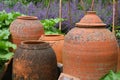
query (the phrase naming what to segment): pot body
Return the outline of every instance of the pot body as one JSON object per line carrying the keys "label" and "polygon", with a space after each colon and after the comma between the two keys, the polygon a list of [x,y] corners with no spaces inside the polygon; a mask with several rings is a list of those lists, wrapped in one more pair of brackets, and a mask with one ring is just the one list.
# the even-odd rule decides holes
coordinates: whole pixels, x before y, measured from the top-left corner
{"label": "pot body", "polygon": [[28,40],[38,40],[41,35],[44,34],[44,30],[42,25],[38,19],[36,18],[38,17],[28,16],[21,16],[19,17],[11,23],[10,28],[11,38],[12,42],[19,45],[21,42],[21,41]]}
{"label": "pot body", "polygon": [[27,42],[26,40],[25,44],[20,45],[16,51],[14,56],[13,63],[13,79],[16,80],[57,80],[57,62],[55,54],[51,47],[50,47],[48,43],[40,42]]}
{"label": "pot body", "polygon": [[53,49],[55,53],[57,58],[57,62],[62,63],[62,52],[64,40],[64,35],[57,34],[59,35],[55,34],[57,35],[42,35],[39,40],[44,41],[49,43]]}
{"label": "pot body", "polygon": [[111,70],[116,71],[117,65],[117,59],[118,47],[116,39],[114,35],[108,30],[104,28],[80,28],[76,27],[69,31],[68,33],[65,37],[64,47],[63,52],[63,63],[64,67],[63,68],[63,72],[80,78],[82,80],[98,80],[107,73]]}

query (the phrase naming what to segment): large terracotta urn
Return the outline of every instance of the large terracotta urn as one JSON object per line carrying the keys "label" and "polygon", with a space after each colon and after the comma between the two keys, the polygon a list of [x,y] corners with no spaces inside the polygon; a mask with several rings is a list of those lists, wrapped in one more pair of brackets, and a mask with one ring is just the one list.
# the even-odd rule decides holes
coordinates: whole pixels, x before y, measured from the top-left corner
{"label": "large terracotta urn", "polygon": [[13,61],[13,80],[57,80],[58,75],[57,74],[57,62],[55,54],[53,50],[49,44],[44,42],[38,41],[23,41],[21,45],[16,49]]}
{"label": "large terracotta urn", "polygon": [[38,40],[41,35],[44,34],[44,30],[42,25],[38,19],[37,17],[33,16],[19,16],[18,18],[11,23],[10,28],[11,38],[12,42],[18,45],[22,42],[20,41],[29,40]]}
{"label": "large terracotta urn", "polygon": [[105,28],[106,24],[104,24],[98,16],[97,16],[95,11],[88,11],[84,17],[79,21],[81,22],[76,23],[76,27],[69,31],[65,37],[63,52],[63,72],[70,75],[80,78],[80,80],[98,80],[107,73],[111,70],[116,71],[117,67],[117,63],[118,49],[118,45],[115,37],[114,34],[107,29]]}
{"label": "large terracotta urn", "polygon": [[48,34],[50,35],[42,35],[39,40],[44,41],[49,43],[53,49],[55,53],[57,58],[57,62],[62,63],[62,52],[64,40],[64,35],[60,34],[50,34],[52,35]]}

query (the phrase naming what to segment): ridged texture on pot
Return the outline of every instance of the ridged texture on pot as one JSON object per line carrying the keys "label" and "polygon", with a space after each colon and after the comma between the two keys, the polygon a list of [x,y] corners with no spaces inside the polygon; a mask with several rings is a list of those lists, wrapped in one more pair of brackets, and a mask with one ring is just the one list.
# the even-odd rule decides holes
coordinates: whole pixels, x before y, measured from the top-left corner
{"label": "ridged texture on pot", "polygon": [[64,40],[64,35],[57,34],[55,35],[42,35],[39,40],[44,41],[50,43],[51,46],[55,52],[57,58],[57,62],[62,63],[62,52]]}
{"label": "ridged texture on pot", "polygon": [[[77,77],[78,77],[82,80],[98,80],[104,75],[110,71],[108,70],[111,70],[116,71],[117,65],[117,63],[118,47],[117,42],[115,36],[108,30],[102,26],[101,27],[95,26],[92,27],[91,25],[89,26],[86,25],[85,28],[83,26],[79,25],[79,26],[74,28],[70,31],[69,31],[65,37],[63,53],[63,63],[64,67],[63,68],[63,72],[74,76]],[[93,17],[94,19],[94,15],[90,15]],[[89,22],[89,17],[88,20]],[[96,25],[95,23],[94,25]],[[87,22],[87,19],[86,20]],[[82,28],[79,28],[80,27]]]}
{"label": "ridged texture on pot", "polygon": [[19,17],[11,23],[10,28],[12,42],[16,44],[20,44],[22,42],[20,41],[29,40],[38,40],[41,35],[44,34],[44,30],[42,25],[38,19],[36,18],[38,17],[30,16],[21,16]]}
{"label": "ridged texture on pot", "polygon": [[51,47],[50,47],[48,43],[40,42],[41,41],[35,42],[26,42],[28,41],[24,42],[25,44],[20,45],[16,51],[15,54],[13,61],[13,80],[57,80],[58,75],[57,74],[57,62],[55,54]]}

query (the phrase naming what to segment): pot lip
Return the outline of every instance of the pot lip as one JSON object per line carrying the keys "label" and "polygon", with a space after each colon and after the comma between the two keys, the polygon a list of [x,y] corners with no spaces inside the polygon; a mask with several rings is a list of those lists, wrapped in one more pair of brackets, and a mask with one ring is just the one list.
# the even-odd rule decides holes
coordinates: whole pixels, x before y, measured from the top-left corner
{"label": "pot lip", "polygon": [[39,39],[39,40],[44,41],[55,41],[64,40],[64,35],[62,34],[45,34],[41,35],[41,37]]}
{"label": "pot lip", "polygon": [[39,19],[35,16],[18,16],[17,19],[30,20],[37,20]]}
{"label": "pot lip", "polygon": [[103,23],[99,24],[100,23],[96,24],[91,23],[93,24],[80,23],[76,23],[75,26],[80,27],[105,27],[107,25]]}
{"label": "pot lip", "polygon": [[46,44],[46,42],[37,40],[24,40],[26,41],[22,41],[21,44],[21,45],[25,45],[28,44],[26,45],[38,44]]}
{"label": "pot lip", "polygon": [[38,50],[42,49],[45,49],[50,47],[49,43],[43,41],[35,40],[26,40],[24,41],[21,42],[21,45],[18,46],[25,49],[36,50],[40,49]]}

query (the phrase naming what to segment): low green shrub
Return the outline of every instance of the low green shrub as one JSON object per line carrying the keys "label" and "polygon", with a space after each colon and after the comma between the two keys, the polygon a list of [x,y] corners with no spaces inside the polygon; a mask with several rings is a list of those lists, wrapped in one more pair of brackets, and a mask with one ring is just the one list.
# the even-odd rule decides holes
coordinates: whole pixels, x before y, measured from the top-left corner
{"label": "low green shrub", "polygon": [[0,70],[1,72],[4,68],[5,63],[11,59],[13,56],[14,54],[11,50],[10,52],[11,47],[12,49],[16,49],[16,45],[10,42],[10,36],[9,27],[12,21],[16,19],[16,17],[22,15],[20,13],[16,12],[6,13],[5,11],[1,11],[3,12],[0,12]]}
{"label": "low green shrub", "polygon": [[62,33],[59,29],[54,26],[61,21],[64,21],[64,19],[56,18],[54,19],[48,19],[42,20],[40,21],[44,27],[45,33],[46,34],[62,34]]}
{"label": "low green shrub", "polygon": [[111,69],[109,72],[110,73],[108,73],[99,80],[120,80],[120,72],[118,72],[114,73]]}

